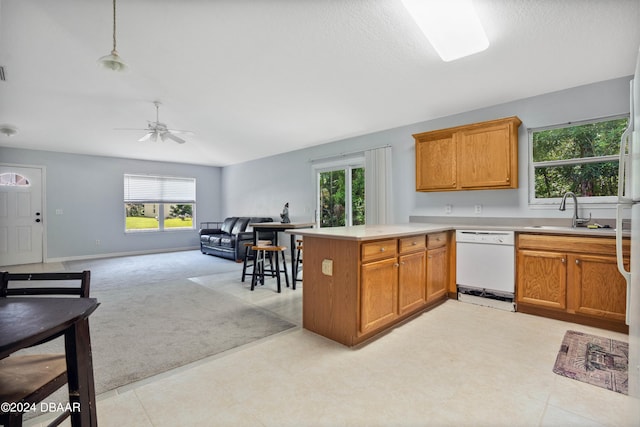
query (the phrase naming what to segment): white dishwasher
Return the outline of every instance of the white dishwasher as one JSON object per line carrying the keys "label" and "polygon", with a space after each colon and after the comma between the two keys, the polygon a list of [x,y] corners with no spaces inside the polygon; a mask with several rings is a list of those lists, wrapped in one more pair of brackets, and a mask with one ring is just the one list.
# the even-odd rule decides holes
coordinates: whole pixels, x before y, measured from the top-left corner
{"label": "white dishwasher", "polygon": [[513,231],[461,230],[456,230],[456,281],[459,301],[472,303],[515,312],[515,252],[514,243],[515,239]]}

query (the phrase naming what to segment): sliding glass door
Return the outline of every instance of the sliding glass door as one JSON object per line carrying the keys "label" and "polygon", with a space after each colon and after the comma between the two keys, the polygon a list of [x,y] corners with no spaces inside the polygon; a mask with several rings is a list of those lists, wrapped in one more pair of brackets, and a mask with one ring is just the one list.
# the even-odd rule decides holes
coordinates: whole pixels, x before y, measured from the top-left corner
{"label": "sliding glass door", "polygon": [[317,198],[318,204],[316,212],[316,217],[319,227],[332,227],[365,224],[364,171],[364,161],[360,158],[344,164],[319,166],[315,168],[317,176]]}

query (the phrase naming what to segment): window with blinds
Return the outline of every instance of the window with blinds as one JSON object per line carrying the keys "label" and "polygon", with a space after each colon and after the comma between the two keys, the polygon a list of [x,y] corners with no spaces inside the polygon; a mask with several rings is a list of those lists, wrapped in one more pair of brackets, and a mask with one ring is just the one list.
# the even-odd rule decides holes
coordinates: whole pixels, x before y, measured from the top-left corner
{"label": "window with blinds", "polygon": [[188,230],[194,229],[194,215],[196,199],[196,180],[191,178],[144,175],[124,174],[124,183],[125,232],[147,231]]}

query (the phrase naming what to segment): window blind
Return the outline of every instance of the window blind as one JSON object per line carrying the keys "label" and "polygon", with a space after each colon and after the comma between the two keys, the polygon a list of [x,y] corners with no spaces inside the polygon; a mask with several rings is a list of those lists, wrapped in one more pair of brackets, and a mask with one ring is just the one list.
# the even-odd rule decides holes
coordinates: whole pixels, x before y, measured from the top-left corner
{"label": "window blind", "polygon": [[194,178],[166,177],[160,176],[136,175],[124,174],[124,203],[195,203],[196,199],[196,187]]}

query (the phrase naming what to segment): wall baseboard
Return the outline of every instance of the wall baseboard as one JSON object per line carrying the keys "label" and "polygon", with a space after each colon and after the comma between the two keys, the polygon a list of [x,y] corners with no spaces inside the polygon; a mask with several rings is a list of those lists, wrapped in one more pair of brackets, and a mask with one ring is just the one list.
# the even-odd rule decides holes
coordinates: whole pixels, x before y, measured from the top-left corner
{"label": "wall baseboard", "polygon": [[193,247],[173,248],[161,249],[136,251],[126,252],[108,253],[89,255],[84,255],[68,257],[49,258],[45,259],[44,263],[48,263],[72,261],[115,257],[130,256],[160,253],[175,252],[191,250],[196,250],[200,248],[199,246],[191,246]]}

